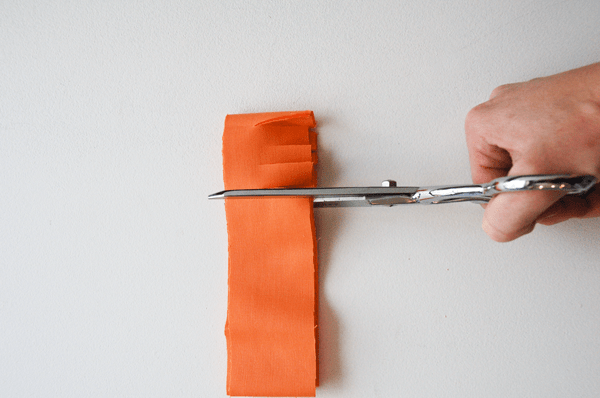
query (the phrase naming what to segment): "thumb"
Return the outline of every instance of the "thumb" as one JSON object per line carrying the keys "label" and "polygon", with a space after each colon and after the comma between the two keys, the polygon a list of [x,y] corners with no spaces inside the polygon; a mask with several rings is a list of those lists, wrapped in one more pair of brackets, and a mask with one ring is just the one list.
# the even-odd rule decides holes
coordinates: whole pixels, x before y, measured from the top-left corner
{"label": "thumb", "polygon": [[541,214],[564,195],[562,192],[536,191],[525,192],[503,193],[495,196],[486,207],[481,228],[494,240],[500,242],[507,242],[529,233],[534,229],[536,220]]}

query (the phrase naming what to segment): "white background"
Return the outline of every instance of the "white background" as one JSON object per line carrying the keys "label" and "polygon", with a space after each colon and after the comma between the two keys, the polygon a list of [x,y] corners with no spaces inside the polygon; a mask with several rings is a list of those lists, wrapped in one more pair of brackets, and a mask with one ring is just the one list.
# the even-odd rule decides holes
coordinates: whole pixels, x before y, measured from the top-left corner
{"label": "white background", "polygon": [[[388,177],[405,186],[471,182],[462,122],[469,109],[485,100],[496,85],[552,74],[600,60],[600,1],[431,1],[346,2],[318,1],[0,1],[0,397],[225,397],[226,368],[227,235],[223,202],[207,201],[207,195],[222,189],[221,136],[225,114],[313,109],[318,122],[321,186],[376,185]],[[510,244],[495,244],[480,230],[481,208],[471,204],[316,210],[320,267],[321,397],[591,397],[600,390],[600,220],[572,221],[550,228],[540,226],[530,235]]]}

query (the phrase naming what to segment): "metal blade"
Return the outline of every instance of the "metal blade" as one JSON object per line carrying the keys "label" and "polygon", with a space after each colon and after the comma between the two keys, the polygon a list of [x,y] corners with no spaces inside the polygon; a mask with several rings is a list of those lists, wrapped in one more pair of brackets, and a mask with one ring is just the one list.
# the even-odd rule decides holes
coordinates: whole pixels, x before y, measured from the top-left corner
{"label": "metal blade", "polygon": [[419,189],[415,187],[338,187],[336,188],[304,188],[270,189],[234,190],[229,190],[223,191],[210,195],[208,199],[267,197],[313,197],[313,203],[315,208],[324,207],[367,207],[373,204],[370,202],[385,197],[393,197],[396,199],[395,204],[406,203],[413,203],[412,195]]}

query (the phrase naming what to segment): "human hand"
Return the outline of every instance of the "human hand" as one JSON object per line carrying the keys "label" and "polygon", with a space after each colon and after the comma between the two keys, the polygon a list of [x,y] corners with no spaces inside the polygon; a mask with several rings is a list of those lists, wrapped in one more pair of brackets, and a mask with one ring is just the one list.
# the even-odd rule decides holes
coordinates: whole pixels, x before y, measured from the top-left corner
{"label": "human hand", "polygon": [[[500,86],[493,91],[488,101],[477,106],[468,113],[465,123],[465,129],[473,182],[479,184],[507,175],[550,174],[566,174],[593,175],[600,179],[600,63],[551,76],[525,82]],[[564,196],[557,192],[529,192],[498,195],[486,205],[482,226],[485,232],[494,240],[504,242],[513,240],[532,231],[537,223],[552,225],[574,217],[583,218],[600,216],[600,190],[597,185],[584,197]]]}

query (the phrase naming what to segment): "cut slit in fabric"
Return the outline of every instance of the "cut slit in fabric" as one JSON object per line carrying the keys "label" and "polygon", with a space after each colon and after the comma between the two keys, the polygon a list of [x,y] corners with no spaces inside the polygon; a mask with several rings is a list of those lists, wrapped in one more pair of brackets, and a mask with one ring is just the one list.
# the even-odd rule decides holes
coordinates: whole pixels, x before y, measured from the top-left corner
{"label": "cut slit in fabric", "polygon": [[[317,356],[317,253],[312,198],[229,198],[225,200],[229,248],[228,301],[227,321],[225,329],[228,356],[227,377],[227,393],[232,396],[315,396],[315,388],[318,383]],[[316,187],[316,133],[310,130],[316,126],[312,111],[235,115],[227,115],[223,139],[224,189],[250,189],[284,187]]]}

